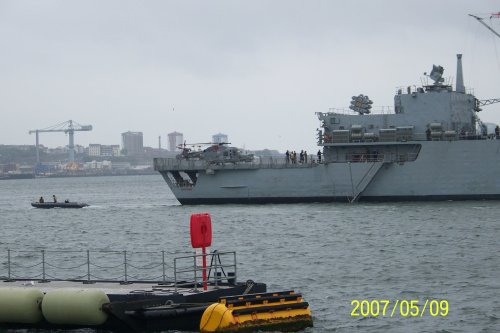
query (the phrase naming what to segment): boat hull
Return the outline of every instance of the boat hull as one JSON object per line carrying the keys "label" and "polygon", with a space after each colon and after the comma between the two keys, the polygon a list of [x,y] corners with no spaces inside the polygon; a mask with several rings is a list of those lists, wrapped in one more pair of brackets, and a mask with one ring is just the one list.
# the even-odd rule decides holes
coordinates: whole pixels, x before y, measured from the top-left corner
{"label": "boat hull", "polygon": [[467,140],[462,141],[420,141],[421,148],[417,158],[413,161],[402,162],[386,161],[351,163],[329,163],[302,165],[286,165],[279,167],[261,167],[235,168],[234,166],[213,168],[208,172],[204,169],[197,170],[196,185],[186,187],[178,186],[168,174],[172,170],[157,168],[181,204],[269,203],[326,202],[369,201],[418,201],[500,199],[500,140]]}
{"label": "boat hull", "polygon": [[89,206],[89,205],[85,203],[71,202],[67,203],[63,202],[56,202],[58,203],[50,202],[41,203],[37,202],[30,203],[32,207],[45,209],[58,208],[81,208]]}

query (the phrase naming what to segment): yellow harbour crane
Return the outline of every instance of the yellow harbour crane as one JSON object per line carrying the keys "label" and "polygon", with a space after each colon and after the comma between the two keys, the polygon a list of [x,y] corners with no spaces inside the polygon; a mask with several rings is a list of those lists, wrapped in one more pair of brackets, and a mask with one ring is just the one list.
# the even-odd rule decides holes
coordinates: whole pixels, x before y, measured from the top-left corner
{"label": "yellow harbour crane", "polygon": [[70,120],[65,122],[58,124],[42,129],[30,130],[29,134],[36,133],[36,157],[37,165],[41,164],[40,163],[39,150],[39,133],[46,132],[64,132],[65,134],[69,134],[69,146],[68,144],[69,152],[69,162],[74,162],[74,131],[92,131],[92,125],[81,125],[76,122]]}

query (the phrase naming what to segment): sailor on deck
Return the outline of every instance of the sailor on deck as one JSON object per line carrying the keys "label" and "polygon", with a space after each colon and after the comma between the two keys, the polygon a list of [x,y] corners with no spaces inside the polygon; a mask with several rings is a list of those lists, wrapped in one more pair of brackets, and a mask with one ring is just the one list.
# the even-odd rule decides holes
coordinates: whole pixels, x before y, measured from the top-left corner
{"label": "sailor on deck", "polygon": [[56,203],[57,203],[57,199],[55,195],[53,195],[53,202]]}

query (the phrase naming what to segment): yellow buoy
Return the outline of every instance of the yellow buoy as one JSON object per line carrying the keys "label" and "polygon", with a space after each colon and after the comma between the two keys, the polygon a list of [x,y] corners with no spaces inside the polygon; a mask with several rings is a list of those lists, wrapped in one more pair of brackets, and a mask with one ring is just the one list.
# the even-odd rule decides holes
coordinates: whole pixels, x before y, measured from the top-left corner
{"label": "yellow buoy", "polygon": [[42,319],[42,312],[40,308],[40,305],[44,296],[42,292],[35,288],[0,288],[0,323],[9,323],[32,324],[39,323]]}
{"label": "yellow buoy", "polygon": [[291,291],[270,293],[235,296],[221,298],[218,303],[211,304],[204,312],[200,324],[200,332],[205,333],[236,332],[254,330],[266,330],[285,331],[289,332],[301,330],[305,328],[313,326],[311,314],[308,303],[302,301],[302,296]]}
{"label": "yellow buoy", "polygon": [[42,303],[42,311],[43,315],[47,321],[53,324],[61,324],[94,326],[103,324],[107,319],[107,314],[102,309],[103,304],[109,303],[109,298],[102,290],[96,289],[74,289],[67,288],[63,289],[52,290],[46,293]]}

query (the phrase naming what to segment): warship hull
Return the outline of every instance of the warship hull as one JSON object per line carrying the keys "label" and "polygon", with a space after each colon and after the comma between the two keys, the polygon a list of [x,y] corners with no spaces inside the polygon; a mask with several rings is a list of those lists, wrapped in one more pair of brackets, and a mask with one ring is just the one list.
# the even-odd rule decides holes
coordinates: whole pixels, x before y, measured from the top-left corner
{"label": "warship hull", "polygon": [[[399,158],[395,159],[385,156],[374,161],[340,162],[319,163],[312,161],[306,164],[288,164],[283,160],[275,160],[271,163],[210,166],[202,163],[178,164],[177,168],[159,159],[155,160],[155,167],[163,176],[173,193],[181,204],[268,203],[376,201],[439,200],[500,199],[500,140],[460,140],[458,141],[432,141],[408,142],[398,145],[400,150],[404,146],[415,144],[419,146],[418,155],[411,161]],[[181,187],[171,174],[181,170],[196,177],[196,183]],[[380,145],[372,144],[373,149]]]}
{"label": "warship hull", "polygon": [[442,66],[434,66],[429,78],[435,82],[422,87],[410,86],[398,89],[394,99],[394,113],[383,113],[371,114],[371,100],[365,95],[354,96],[350,106],[351,114],[340,112],[317,113],[320,124],[317,135],[320,150],[316,161],[301,154],[300,163],[296,163],[296,153],[286,154],[286,158],[251,158],[242,154],[231,164],[224,154],[211,153],[185,154],[175,159],[154,159],[155,169],[161,173],[179,202],[185,204],[246,203],[274,203],[354,201],[455,200],[478,199],[500,199],[500,126],[496,125],[494,132],[488,131],[487,126],[479,119],[478,114],[482,106],[500,102],[500,99],[478,100],[464,85],[462,66],[462,54],[457,56],[457,79],[455,88],[444,83]]}

